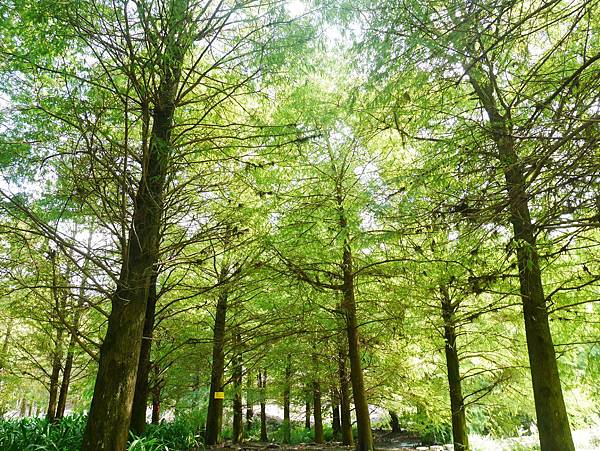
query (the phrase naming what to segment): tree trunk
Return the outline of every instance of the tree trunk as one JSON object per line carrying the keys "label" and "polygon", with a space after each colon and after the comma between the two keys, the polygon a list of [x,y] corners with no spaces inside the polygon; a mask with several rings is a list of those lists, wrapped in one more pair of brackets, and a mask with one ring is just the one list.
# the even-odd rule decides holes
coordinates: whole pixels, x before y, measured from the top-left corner
{"label": "tree trunk", "polygon": [[332,430],[333,434],[336,439],[340,436],[341,432],[340,414],[340,410],[339,405],[333,405],[332,408]]}
{"label": "tree trunk", "polygon": [[22,418],[26,416],[27,402],[26,398],[22,398],[21,400],[20,407],[20,415],[18,415]]}
{"label": "tree trunk", "polygon": [[349,387],[349,380],[346,365],[346,353],[340,348],[338,355],[338,372],[340,383],[340,417],[342,441],[343,445],[348,446],[353,446],[354,444],[352,429]]}
{"label": "tree trunk", "polygon": [[[343,242],[342,269],[343,277],[341,310],[344,314],[348,344],[348,351],[350,363],[350,374],[357,421],[358,438],[357,451],[373,451],[373,443],[369,411],[364,385],[360,351],[358,325],[356,315],[356,303],[355,298],[353,260],[350,239],[346,236]],[[341,185],[338,181],[336,188],[336,200],[339,212],[339,225],[342,232],[346,231],[348,226],[344,208],[344,197]]]}
{"label": "tree trunk", "polygon": [[341,433],[340,412],[339,401],[339,397],[335,388],[332,388],[331,393],[332,415],[332,431],[335,439],[338,439]]}
{"label": "tree trunk", "polygon": [[52,363],[52,369],[50,377],[49,392],[49,399],[46,418],[49,422],[54,422],[57,409],[58,390],[62,359],[62,341],[63,329],[59,326],[56,332],[56,337],[55,346]]}
{"label": "tree trunk", "polygon": [[394,433],[399,433],[401,432],[400,427],[398,416],[395,412],[390,410],[389,412],[390,416],[390,421],[391,431]]}
{"label": "tree trunk", "polygon": [[447,373],[451,405],[451,412],[453,439],[455,450],[460,451],[464,451],[469,450],[467,425],[466,421],[464,399],[462,393],[458,354],[456,340],[455,320],[454,318],[457,306],[452,304],[447,287],[441,286],[442,300],[442,314],[444,322],[445,351],[447,366]]}
{"label": "tree trunk", "polygon": [[[206,422],[205,441],[205,445],[214,445],[220,442],[220,437],[222,424],[223,408],[223,399],[220,397],[223,392],[223,383],[225,359],[224,356],[224,346],[227,304],[227,292],[223,291],[218,298],[214,326],[211,376],[211,380],[208,409]],[[227,268],[225,264],[220,279],[226,276]]]}
{"label": "tree trunk", "polygon": [[307,400],[305,406],[305,429],[310,431],[311,427],[311,405],[309,400]]}
{"label": "tree trunk", "polygon": [[151,351],[157,300],[157,272],[155,271],[152,275],[150,282],[142,337],[139,356],[134,397],[133,400],[130,429],[134,435],[139,436],[143,434],[146,423],[146,414],[148,397],[149,381],[149,377],[151,366]]}
{"label": "tree trunk", "polygon": [[344,312],[346,320],[346,330],[348,338],[348,345],[350,365],[350,375],[354,400],[357,422],[358,435],[357,440],[357,451],[373,451],[373,443],[368,405],[365,393],[360,353],[358,328],[356,316],[356,306],[354,292],[354,279],[351,250],[349,243],[346,242],[344,246],[343,259],[343,270],[344,276],[342,308]]}
{"label": "tree trunk", "polygon": [[65,363],[56,412],[56,419],[60,419],[64,417],[66,406],[68,391],[70,384],[72,370],[74,358],[74,353],[76,346],[76,335],[78,332],[81,314],[82,302],[80,300],[73,316],[73,323],[70,335],[66,360]]}
{"label": "tree trunk", "polygon": [[252,381],[251,372],[248,370],[246,377],[246,430],[248,434],[252,428],[253,422],[253,404],[254,400],[251,392],[252,390]]}
{"label": "tree trunk", "polygon": [[64,417],[66,406],[68,392],[72,370],[74,357],[74,350],[76,345],[75,334],[76,327],[74,324],[74,331],[71,332],[65,364],[63,371],[63,375],[57,405],[55,419],[61,419]]}
{"label": "tree trunk", "polygon": [[63,371],[63,378],[61,384],[56,413],[56,418],[59,419],[63,418],[65,413],[74,359],[74,355],[77,343],[77,335],[79,332],[79,327],[82,313],[85,303],[85,293],[87,285],[87,272],[89,268],[90,260],[89,255],[91,255],[93,240],[93,234],[89,232],[87,243],[87,253],[82,267],[83,275],[79,289],[79,293],[77,302],[73,316],[73,321],[69,336],[70,336],[65,364]]}
{"label": "tree trunk", "polygon": [[8,352],[10,340],[12,329],[12,323],[8,323],[6,331],[4,337],[2,348],[0,356],[0,375],[1,377],[6,366]]}
{"label": "tree trunk", "polygon": [[152,393],[152,407],[151,420],[151,424],[158,425],[160,421],[160,406],[161,398],[162,384],[158,381],[154,387],[153,386]]}
{"label": "tree trunk", "polygon": [[232,440],[235,443],[241,443],[243,440],[243,414],[242,391],[242,382],[243,375],[242,360],[242,356],[240,348],[241,344],[241,337],[239,333],[234,333],[234,347],[236,354],[234,361],[233,374],[233,389],[234,393],[233,398],[233,417]]}
{"label": "tree trunk", "polygon": [[260,392],[260,409],[261,427],[261,431],[260,440],[263,442],[268,442],[267,429],[266,406],[266,398],[265,400],[266,392],[265,394],[267,376],[266,371],[267,370],[263,370],[258,373]]}
{"label": "tree trunk", "polygon": [[498,150],[498,159],[503,168],[509,203],[510,218],[513,228],[513,240],[517,248],[517,259],[527,345],[540,441],[541,451],[575,451],[563,396],[554,347],[550,330],[535,235],[528,202],[529,198],[523,164],[517,155],[509,111],[502,115],[498,109],[492,81],[487,81],[482,85],[473,73],[474,67],[469,71],[470,81],[481,103],[488,114],[492,137]]}
{"label": "tree trunk", "polygon": [[291,354],[287,354],[287,362],[285,370],[285,381],[283,397],[283,406],[284,412],[283,425],[283,444],[289,444],[290,442],[291,423],[290,422],[290,396],[291,374]]}
{"label": "tree trunk", "polygon": [[57,404],[60,372],[62,367],[63,349],[63,326],[60,321],[61,315],[64,313],[66,305],[66,296],[60,292],[58,283],[59,277],[57,269],[57,258],[56,251],[50,250],[50,256],[52,267],[52,295],[54,307],[53,311],[54,317],[50,322],[56,330],[56,335],[52,360],[52,370],[50,375],[49,388],[49,398],[46,419],[50,422],[54,422],[57,408]]}
{"label": "tree trunk", "polygon": [[322,417],[321,394],[320,383],[317,379],[313,383],[313,391],[314,431],[314,439],[315,443],[320,444],[324,443],[324,438]]}
{"label": "tree trunk", "polygon": [[[151,278],[158,260],[160,235],[164,201],[164,188],[172,151],[171,136],[178,87],[184,51],[178,39],[168,40],[163,56],[169,63],[165,65],[152,111],[153,118],[149,146],[143,159],[142,172],[134,204],[133,219],[130,225],[126,248],[122,249],[122,266],[116,290],[111,300],[112,306],[105,338],[101,347],[98,371],[88,419],[82,442],[82,451],[124,451],[127,445],[145,316]],[[186,12],[179,9],[187,10],[186,2],[183,0],[173,7],[173,19],[180,27],[180,20]]]}

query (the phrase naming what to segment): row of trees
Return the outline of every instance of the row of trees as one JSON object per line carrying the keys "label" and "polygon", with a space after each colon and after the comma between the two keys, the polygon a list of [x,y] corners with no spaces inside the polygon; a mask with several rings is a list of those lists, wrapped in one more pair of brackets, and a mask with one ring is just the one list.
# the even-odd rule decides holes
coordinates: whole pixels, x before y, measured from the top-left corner
{"label": "row of trees", "polygon": [[46,416],[51,422],[62,418],[68,403],[89,410],[83,450],[125,450],[130,432],[143,433],[149,397],[155,423],[163,410],[201,409],[192,394],[208,388],[204,440],[209,445],[220,441],[225,399],[232,400],[234,441],[243,439],[243,404],[261,403],[262,439],[266,439],[266,398],[278,399],[284,406],[284,441],[290,441],[290,405],[306,404],[307,417],[313,408],[315,441],[322,442],[322,404],[329,404],[343,444],[352,444],[352,414],[356,420],[358,449],[373,450],[369,404],[402,413],[407,426],[420,428],[450,419],[456,449],[468,449],[468,431],[510,433],[536,416],[542,450],[574,450],[570,424],[584,425],[595,403],[597,319],[599,193],[598,112],[598,21],[593,2],[392,2],[374,0],[322,3],[310,13],[299,13],[299,5],[259,0],[227,1],[172,0],[120,2],[84,0],[57,7],[54,2],[9,2],[2,6],[0,44],[3,101],[1,155],[3,336],[0,370],[1,395],[8,404],[22,397],[41,399],[29,381],[35,380],[49,392]]}

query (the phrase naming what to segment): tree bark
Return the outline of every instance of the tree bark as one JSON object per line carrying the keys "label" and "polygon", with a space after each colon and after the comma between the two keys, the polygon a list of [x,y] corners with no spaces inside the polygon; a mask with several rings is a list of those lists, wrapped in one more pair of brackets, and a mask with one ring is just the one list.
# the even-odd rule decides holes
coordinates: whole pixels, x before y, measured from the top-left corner
{"label": "tree bark", "polygon": [[58,283],[59,275],[57,269],[57,258],[56,251],[50,250],[50,256],[52,267],[52,282],[53,316],[51,323],[56,330],[56,335],[52,359],[52,369],[49,382],[49,398],[46,419],[50,422],[54,422],[57,408],[57,406],[60,372],[62,368],[63,348],[63,326],[60,321],[61,316],[65,310],[66,304],[66,298],[65,294],[60,292]]}
{"label": "tree bark", "polygon": [[64,416],[66,405],[72,370],[74,357],[74,353],[76,342],[75,334],[78,328],[79,320],[79,311],[76,311],[73,325],[73,329],[70,334],[67,354],[65,362],[58,400],[55,418],[61,420]]}
{"label": "tree bark", "polygon": [[543,451],[575,451],[563,396],[555,352],[550,329],[534,228],[530,213],[524,167],[517,154],[509,109],[503,116],[498,109],[492,81],[478,79],[475,68],[482,69],[474,65],[468,72],[470,81],[489,118],[490,131],[498,152],[497,156],[504,172],[505,184],[509,202],[510,221],[513,227],[513,240],[516,245],[520,287],[526,336],[541,449]]}
{"label": "tree bark", "polygon": [[[165,184],[172,151],[171,135],[184,49],[172,29],[173,34],[165,41],[166,45],[162,58],[164,62],[155,102],[152,109],[152,126],[147,154],[143,156],[142,171],[133,208],[133,218],[129,228],[126,246],[122,251],[123,257],[121,270],[116,290],[111,300],[112,308],[108,321],[108,327],[100,352],[99,364],[90,411],[82,442],[82,451],[121,451],[126,450],[141,346],[150,282],[159,254],[160,229],[162,220]],[[181,27],[181,19],[187,11],[187,2],[183,0],[172,4],[172,21]]]}
{"label": "tree bark", "polygon": [[7,359],[10,340],[13,325],[10,322],[7,326],[3,341],[2,350],[0,356],[0,377],[2,377],[4,370],[6,366]]}
{"label": "tree bark", "polygon": [[460,451],[466,451],[469,449],[468,438],[468,433],[466,420],[464,400],[462,392],[458,353],[457,349],[455,323],[455,314],[457,306],[452,304],[447,287],[441,286],[442,302],[442,315],[444,323],[445,351],[447,366],[447,374],[451,405],[451,413],[454,449]]}
{"label": "tree bark", "polygon": [[234,333],[234,347],[236,354],[233,364],[233,389],[234,393],[233,398],[233,417],[232,440],[235,443],[241,443],[243,440],[243,413],[242,390],[242,382],[243,375],[242,360],[242,356],[240,348],[241,344],[241,337],[239,333]]}
{"label": "tree bark", "polygon": [[57,409],[57,405],[60,373],[62,364],[62,341],[63,329],[59,326],[56,331],[56,339],[52,362],[52,369],[50,377],[49,390],[49,399],[46,418],[49,422],[54,422]]}
{"label": "tree bark", "polygon": [[158,383],[152,388],[152,407],[151,420],[151,424],[158,425],[160,421],[160,406],[161,398],[162,384]]}
{"label": "tree bark", "polygon": [[[224,352],[224,344],[228,293],[224,290],[218,297],[213,333],[213,346],[212,357],[211,380],[208,409],[206,422],[205,441],[205,445],[214,445],[220,442],[220,437],[222,424],[223,408],[223,398],[215,397],[215,393],[223,393],[223,382],[225,361]],[[221,278],[225,277],[228,270],[226,264],[222,270]]]}
{"label": "tree bark", "polygon": [[345,314],[346,322],[346,330],[348,338],[348,345],[350,365],[350,375],[356,413],[358,434],[357,441],[357,447],[358,451],[373,451],[373,443],[368,405],[365,393],[360,352],[358,326],[356,316],[356,306],[354,292],[354,279],[352,259],[352,255],[349,243],[346,242],[344,246],[343,259],[343,267],[344,279],[342,308]]}
{"label": "tree bark", "polygon": [[390,416],[390,421],[391,431],[394,433],[399,433],[401,432],[400,427],[398,416],[395,412],[390,410],[389,412]]}
{"label": "tree bark", "polygon": [[[85,303],[85,293],[87,286],[87,273],[90,264],[90,260],[89,256],[91,253],[93,245],[93,234],[89,232],[86,250],[87,251],[82,268],[83,272],[83,276],[79,290],[77,302],[74,308],[72,324],[70,328],[68,349],[63,372],[63,376],[61,384],[56,413],[56,419],[61,419],[64,417],[70,384],[76,346],[77,346],[77,336],[79,332],[79,327],[81,318]],[[93,222],[91,226],[93,229]]]}
{"label": "tree bark", "polygon": [[307,400],[305,406],[305,429],[310,431],[311,427],[311,405],[309,400]]}
{"label": "tree bark", "polygon": [[266,404],[265,393],[267,377],[266,370],[262,370],[262,373],[259,369],[258,378],[259,378],[260,398],[260,408],[261,428],[261,432],[260,439],[263,443],[268,441],[267,431]]}
{"label": "tree bark", "polygon": [[342,443],[346,446],[353,446],[354,444],[352,429],[349,387],[349,379],[346,366],[346,352],[340,348],[338,355],[338,372],[340,383],[340,417],[341,427]]}
{"label": "tree bark", "polygon": [[253,402],[254,402],[251,391],[252,389],[252,381],[251,372],[248,370],[246,377],[246,430],[248,434],[252,428],[253,422],[253,414],[254,416],[253,407]]}
{"label": "tree bark", "polygon": [[291,427],[290,418],[290,397],[291,375],[291,354],[287,354],[287,362],[285,370],[285,381],[283,397],[283,408],[284,412],[283,425],[283,444],[290,444]]}
{"label": "tree bark", "polygon": [[332,431],[335,438],[338,439],[341,433],[340,411],[339,402],[339,397],[335,388],[332,388],[331,391],[332,418]]}
{"label": "tree bark", "polygon": [[[343,278],[341,310],[344,314],[348,344],[348,350],[350,365],[350,374],[357,421],[357,451],[373,451],[373,443],[369,411],[365,392],[360,352],[358,324],[356,314],[356,303],[355,299],[353,259],[350,238],[346,236],[343,242],[342,267]],[[341,184],[338,180],[336,187],[336,199],[339,215],[339,224],[341,231],[346,232],[348,225],[344,207],[344,197]]]}
{"label": "tree bark", "polygon": [[320,386],[320,382],[316,378],[313,384],[313,391],[314,431],[314,439],[315,443],[320,444],[324,443],[324,437],[322,417],[321,392]]}
{"label": "tree bark", "polygon": [[157,300],[157,272],[155,271],[152,275],[150,282],[142,337],[140,351],[133,402],[130,428],[134,435],[141,436],[144,431],[146,424],[146,415],[149,385],[149,377],[151,366],[151,351]]}

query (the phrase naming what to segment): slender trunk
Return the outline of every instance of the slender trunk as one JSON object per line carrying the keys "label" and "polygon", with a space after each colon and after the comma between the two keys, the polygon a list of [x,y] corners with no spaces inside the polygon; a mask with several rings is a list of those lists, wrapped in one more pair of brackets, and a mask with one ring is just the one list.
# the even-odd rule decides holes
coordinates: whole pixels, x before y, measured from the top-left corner
{"label": "slender trunk", "polygon": [[338,439],[341,433],[340,413],[339,398],[336,388],[332,388],[331,393],[332,417],[332,431],[335,438]]}
{"label": "slender trunk", "polygon": [[357,447],[358,451],[373,451],[373,443],[368,405],[365,392],[362,369],[360,352],[358,326],[356,316],[356,306],[354,292],[354,276],[352,266],[352,256],[349,244],[347,242],[344,247],[343,268],[344,275],[343,298],[342,305],[346,320],[346,330],[348,338],[348,345],[350,365],[350,375],[356,413],[358,434],[357,441]]}
{"label": "slender trunk", "polygon": [[[159,255],[160,230],[162,219],[166,178],[172,152],[171,134],[184,50],[179,41],[171,35],[165,42],[164,57],[168,62],[165,66],[152,110],[153,119],[149,145],[142,161],[142,172],[133,208],[133,220],[129,227],[127,242],[123,252],[122,266],[116,290],[111,300],[112,306],[105,338],[101,347],[98,370],[88,419],[82,442],[82,451],[124,451],[127,446],[133,400],[150,283]],[[172,20],[179,26],[187,8],[187,2],[182,0],[172,4]]]}
{"label": "slender trunk", "polygon": [[34,404],[34,401],[32,401],[29,403],[28,412],[27,416],[30,417],[32,416]]}
{"label": "slender trunk", "polygon": [[27,402],[28,401],[24,398],[21,399],[20,408],[20,415],[18,415],[22,418],[26,416]]}
{"label": "slender trunk", "polygon": [[338,372],[340,383],[340,417],[342,441],[343,445],[348,446],[353,446],[354,444],[352,429],[349,387],[349,379],[346,364],[346,352],[340,347],[338,355]]}
{"label": "slender trunk", "polygon": [[389,410],[390,417],[390,421],[391,431],[394,433],[401,433],[399,419],[397,413],[393,411]]}
{"label": "slender trunk", "polygon": [[309,400],[307,400],[305,406],[305,427],[306,431],[311,429],[311,405]]}
{"label": "slender trunk", "polygon": [[262,370],[262,373],[259,369],[258,378],[259,378],[260,398],[260,412],[261,426],[261,430],[260,441],[264,442],[268,441],[267,431],[266,406],[266,398],[265,400],[266,393],[265,393],[267,377],[266,370]]}
{"label": "slender trunk", "polygon": [[320,444],[324,443],[324,438],[322,416],[321,394],[320,383],[317,379],[313,383],[313,400],[314,422],[314,439],[315,443]]}
{"label": "slender trunk", "polygon": [[50,422],[54,422],[57,409],[58,392],[61,367],[62,353],[62,343],[63,329],[59,326],[56,332],[56,337],[55,346],[52,363],[52,369],[50,377],[49,390],[49,398],[46,419]]}
{"label": "slender trunk", "polygon": [[69,336],[70,336],[63,374],[58,401],[56,413],[56,418],[60,419],[64,417],[74,359],[75,350],[77,345],[77,335],[79,332],[79,327],[82,313],[85,303],[84,301],[87,284],[87,273],[90,263],[90,259],[93,243],[93,234],[90,232],[88,236],[87,245],[87,253],[82,268],[83,276],[79,290],[77,303],[73,315],[73,321]]}
{"label": "slender trunk", "polygon": [[82,306],[80,301],[73,316],[73,324],[70,332],[70,336],[63,374],[56,412],[56,419],[60,419],[64,417],[66,406],[68,391],[70,384],[72,370],[76,345],[76,335],[78,331],[81,314],[81,310]]}
{"label": "slender trunk", "polygon": [[[225,359],[224,354],[224,345],[227,305],[227,292],[223,291],[218,298],[214,326],[211,377],[211,381],[207,417],[206,421],[205,442],[206,445],[214,445],[220,442],[220,437],[222,424],[223,408],[223,383]],[[221,273],[226,275],[227,269],[225,265]]]}
{"label": "slender trunk", "polygon": [[70,335],[69,345],[65,362],[58,400],[55,418],[60,419],[64,417],[66,406],[68,392],[72,370],[74,357],[74,351],[76,344],[74,333],[73,330]]}
{"label": "slender trunk", "polygon": [[160,406],[161,398],[162,384],[158,383],[152,388],[152,407],[151,420],[151,424],[155,425],[159,424],[160,420]]}
{"label": "slender trunk", "polygon": [[285,381],[283,397],[283,407],[284,411],[283,426],[283,444],[289,444],[290,442],[291,422],[290,424],[290,397],[291,375],[291,354],[287,354],[287,362],[285,370]]}
{"label": "slender trunk", "polygon": [[66,305],[66,298],[65,294],[60,292],[58,281],[59,275],[57,269],[57,261],[56,251],[50,250],[50,257],[52,264],[52,295],[54,307],[54,318],[51,322],[56,330],[56,335],[52,359],[52,370],[50,375],[49,388],[49,398],[46,419],[50,422],[54,422],[57,408],[58,393],[60,373],[62,368],[63,346],[63,326],[60,322],[61,315],[64,313]]}
{"label": "slender trunk", "polygon": [[[350,375],[357,422],[357,451],[373,451],[373,442],[368,404],[365,391],[360,353],[358,324],[356,314],[356,304],[355,297],[353,259],[350,238],[346,236],[343,242],[342,269],[343,277],[341,310],[344,314],[348,344],[348,350],[350,365]],[[339,224],[341,231],[346,232],[348,225],[344,207],[344,197],[341,184],[339,182],[336,187],[336,198],[339,214]]]}
{"label": "slender trunk", "polygon": [[[12,330],[12,323],[8,323],[4,337],[2,348],[0,352],[0,396],[4,395],[3,394],[4,383],[3,380],[4,370],[7,364],[7,360],[9,347],[10,338]],[[0,418],[4,413],[0,411]]]}
{"label": "slender trunk", "polygon": [[155,271],[152,275],[150,282],[142,337],[137,372],[135,390],[132,407],[131,421],[130,428],[134,435],[139,436],[143,434],[146,424],[146,415],[149,385],[149,377],[151,366],[151,350],[155,319],[155,315],[157,300],[157,272]]}
{"label": "slender trunk", "polygon": [[254,402],[251,391],[252,391],[252,381],[251,372],[248,370],[246,377],[246,430],[248,434],[251,429],[253,424],[253,414],[254,416],[253,407],[253,402]]}
{"label": "slender trunk", "polygon": [[241,443],[243,440],[243,414],[242,391],[242,382],[243,375],[242,360],[242,356],[240,348],[241,344],[241,337],[239,333],[234,333],[234,347],[236,354],[233,364],[233,389],[234,393],[233,398],[233,417],[232,440],[235,443]]}
{"label": "slender trunk", "polygon": [[447,374],[450,394],[452,426],[454,447],[458,451],[465,451],[469,449],[467,427],[464,400],[462,393],[458,354],[456,340],[455,322],[454,318],[457,306],[452,304],[447,287],[441,286],[442,300],[442,314],[444,322],[445,351],[447,366]]}
{"label": "slender trunk", "polygon": [[0,356],[0,376],[1,376],[6,365],[11,333],[12,331],[12,323],[8,323],[6,331],[4,337],[2,348]]}
{"label": "slender trunk", "polygon": [[340,413],[340,409],[339,405],[333,405],[332,408],[332,431],[335,438],[338,439],[341,433]]}
{"label": "slender trunk", "polygon": [[509,202],[510,219],[513,227],[513,240],[517,248],[517,259],[524,320],[540,443],[542,451],[574,451],[574,446],[563,396],[555,352],[550,329],[534,228],[528,203],[529,197],[523,164],[518,157],[509,112],[504,115],[499,112],[494,92],[493,83],[489,81],[483,84],[470,72],[470,82],[488,115],[492,136],[497,148],[499,160],[504,172],[505,184]]}

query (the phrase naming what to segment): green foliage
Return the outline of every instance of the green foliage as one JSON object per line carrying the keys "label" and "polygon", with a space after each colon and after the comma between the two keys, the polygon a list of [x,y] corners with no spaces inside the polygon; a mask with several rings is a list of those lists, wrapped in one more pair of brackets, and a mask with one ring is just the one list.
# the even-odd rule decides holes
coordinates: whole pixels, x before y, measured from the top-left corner
{"label": "green foliage", "polygon": [[[448,442],[450,414],[439,286],[446,286],[451,296],[469,431],[495,437],[513,436],[529,426],[534,416],[516,258],[519,252],[528,271],[539,258],[561,379],[573,428],[590,425],[598,412],[600,372],[598,285],[599,280],[598,67],[600,24],[596,2],[547,2],[538,11],[532,2],[465,2],[368,0],[317,1],[318,9],[291,20],[287,5],[265,3],[256,8],[237,2],[224,35],[199,37],[186,57],[173,130],[176,143],[166,182],[158,283],[161,295],[152,341],[153,383],[161,384],[161,409],[175,412],[175,421],[152,427],[130,443],[133,450],[184,449],[197,446],[206,415],[215,299],[226,289],[230,299],[226,328],[226,412],[232,395],[231,357],[240,352],[244,369],[243,396],[259,400],[255,372],[268,369],[267,402],[281,402],[288,354],[292,405],[304,404],[311,381],[318,379],[324,391],[339,386],[337,356],[344,333],[340,304],[344,246],[351,248],[365,382],[370,404],[402,411],[401,426],[418,432],[426,442]],[[0,359],[0,411],[8,411],[18,399],[45,401],[57,328],[73,325],[73,312],[81,308],[70,402],[78,410],[86,409],[93,394],[95,363],[86,351],[96,355],[106,327],[143,165],[149,111],[154,109],[155,92],[173,56],[154,51],[164,20],[153,15],[165,2],[126,2],[64,1],[0,1],[0,191],[0,330],[7,340]],[[0,422],[0,449],[77,449],[85,419],[75,416],[51,426],[40,419]],[[523,167],[535,244],[513,235],[505,180],[507,167]],[[491,120],[472,83],[485,80],[506,122],[516,156],[497,158],[498,118]],[[63,309],[56,307],[48,249],[56,249]],[[313,441],[313,433],[297,423],[291,429],[292,444]],[[282,425],[269,418],[268,439],[282,441]],[[227,257],[236,270],[220,281],[217,269]],[[129,15],[135,39],[125,37],[124,15]],[[246,437],[260,438],[257,417]],[[228,246],[222,240],[229,226],[236,230]],[[81,40],[82,27],[97,31]],[[225,424],[222,437],[231,438],[231,427]],[[93,246],[83,247],[88,232]],[[236,345],[231,330],[241,335]]]}
{"label": "green foliage", "polygon": [[452,426],[448,423],[426,423],[422,424],[418,430],[419,435],[423,443],[428,444],[437,444],[450,443],[452,440]]}
{"label": "green foliage", "polygon": [[499,438],[508,437],[516,437],[523,433],[527,435],[531,433],[531,428],[534,423],[534,419],[528,414],[515,411],[495,409],[493,411],[484,405],[482,406],[474,406],[469,410],[468,419],[469,429],[470,433]]}
{"label": "green foliage", "polygon": [[176,421],[172,424],[177,424],[191,431],[195,431],[195,434],[199,434],[206,421],[206,413],[208,406],[208,389],[204,388],[199,390],[191,391],[186,392],[184,396],[179,400],[175,407],[175,417]]}
{"label": "green foliage", "polygon": [[[198,429],[198,424],[195,419],[187,416],[177,418],[172,422],[162,422],[156,426],[152,424],[148,425],[142,437],[136,438],[131,442],[129,451],[138,450],[138,451],[153,450],[180,450],[185,451],[200,446],[201,442]],[[134,448],[134,444],[139,447]]]}
{"label": "green foliage", "polygon": [[[309,443],[314,441],[314,429],[307,430],[304,425],[299,422],[292,422],[290,432],[290,444],[294,445],[302,443]],[[277,442],[281,443],[283,439],[283,428],[281,424],[272,434],[272,438]],[[329,440],[327,436],[326,428],[324,427],[325,440]]]}
{"label": "green foliage", "polygon": [[[45,419],[33,418],[26,418],[18,420],[0,420],[0,448],[4,451],[75,451],[80,449],[83,431],[85,427],[86,417],[81,415],[74,415],[64,418],[55,424],[50,424]],[[143,437],[131,437],[128,451],[185,451],[202,445],[197,435],[197,425],[187,419],[177,419],[171,423],[164,422],[158,425],[148,425]]]}
{"label": "green foliage", "polygon": [[44,419],[30,418],[26,418],[18,420],[6,420],[0,421],[0,449],[7,451],[74,451],[80,449],[82,436],[85,425],[86,417],[79,415],[65,418],[55,425],[49,423]]}
{"label": "green foliage", "polygon": [[405,413],[399,416],[399,421],[403,428],[413,432],[417,433],[425,444],[443,444],[452,442],[452,430],[451,425],[447,419],[436,419],[429,416],[423,410],[419,410],[409,413]]}

